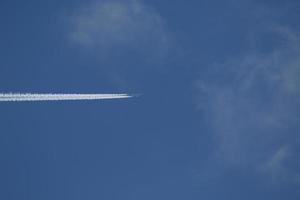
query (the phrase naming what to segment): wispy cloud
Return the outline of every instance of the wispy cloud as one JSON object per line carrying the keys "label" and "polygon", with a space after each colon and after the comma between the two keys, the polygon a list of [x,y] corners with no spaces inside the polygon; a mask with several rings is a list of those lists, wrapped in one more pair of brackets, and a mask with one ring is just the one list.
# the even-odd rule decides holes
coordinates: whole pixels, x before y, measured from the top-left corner
{"label": "wispy cloud", "polygon": [[[283,146],[279,148],[278,149],[278,150],[274,152],[272,156],[262,165],[260,171],[264,173],[269,175],[274,181],[282,180],[287,181],[291,179],[295,181],[299,180],[299,173],[292,173],[286,170],[288,168],[289,160],[295,158],[295,155],[293,155],[294,152],[287,146]],[[292,174],[293,176],[290,175]]]}
{"label": "wispy cloud", "polygon": [[55,101],[76,100],[94,100],[113,99],[119,99],[128,98],[133,97],[127,94],[28,94],[19,94],[5,93],[1,93],[0,96],[0,101],[10,101],[8,102],[17,101]]}
{"label": "wispy cloud", "polygon": [[[208,72],[196,83],[199,93],[198,107],[208,119],[213,130],[217,137],[218,148],[215,153],[217,159],[223,161],[222,163],[230,167],[237,167],[243,169],[252,169],[257,172],[270,175],[277,180],[293,180],[300,175],[300,169],[296,169],[292,166],[297,166],[295,152],[299,149],[300,111],[300,49],[299,34],[281,26],[278,26],[269,30],[269,34],[273,36],[276,34],[282,45],[278,45],[268,53],[252,53],[246,54],[240,58],[232,58],[225,62],[213,65]],[[289,165],[283,164],[284,162],[293,163]]]}
{"label": "wispy cloud", "polygon": [[167,31],[166,31],[164,22],[160,16],[156,11],[139,0],[114,0],[110,1],[104,0],[98,0],[80,10],[73,18],[73,29],[71,33],[71,39],[81,45],[90,48],[95,48],[101,52],[108,51],[113,48],[120,48],[125,47],[129,49],[139,48],[140,52],[150,48],[156,52],[164,53],[168,49],[169,41]]}

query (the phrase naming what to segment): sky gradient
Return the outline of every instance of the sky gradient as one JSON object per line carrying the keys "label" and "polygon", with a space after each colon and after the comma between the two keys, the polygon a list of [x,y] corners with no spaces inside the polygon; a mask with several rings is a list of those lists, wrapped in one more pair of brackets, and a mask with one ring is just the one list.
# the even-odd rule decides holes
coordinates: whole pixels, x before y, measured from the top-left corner
{"label": "sky gradient", "polygon": [[282,1],[230,0],[223,1],[211,0],[170,1],[148,0],[88,0],[18,1],[0,0],[0,26],[0,93],[116,93],[143,94],[137,98],[98,101],[54,102],[0,102],[0,199],[21,200],[59,199],[86,200],[181,199],[232,199],[283,199],[296,200],[300,198],[300,111],[300,15],[300,2],[293,0]]}

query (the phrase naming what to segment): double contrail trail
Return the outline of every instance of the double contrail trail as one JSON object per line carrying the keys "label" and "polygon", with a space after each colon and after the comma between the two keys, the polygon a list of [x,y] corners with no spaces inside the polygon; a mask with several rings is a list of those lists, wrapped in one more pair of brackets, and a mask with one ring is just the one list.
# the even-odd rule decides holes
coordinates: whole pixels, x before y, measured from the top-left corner
{"label": "double contrail trail", "polygon": [[25,94],[17,93],[0,93],[0,101],[12,102],[15,101],[57,101],[78,100],[93,100],[114,99],[121,99],[134,97],[132,95],[124,94],[39,94],[23,93]]}

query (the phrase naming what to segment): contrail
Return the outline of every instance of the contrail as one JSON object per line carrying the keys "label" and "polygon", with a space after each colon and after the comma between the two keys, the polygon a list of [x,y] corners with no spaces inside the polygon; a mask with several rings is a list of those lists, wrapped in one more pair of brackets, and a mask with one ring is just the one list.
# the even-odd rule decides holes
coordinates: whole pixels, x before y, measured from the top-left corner
{"label": "contrail", "polygon": [[134,97],[132,95],[124,94],[39,94],[23,93],[25,94],[17,93],[0,93],[0,101],[4,101],[8,102],[15,101],[57,101],[78,100],[93,100],[114,99],[121,99]]}

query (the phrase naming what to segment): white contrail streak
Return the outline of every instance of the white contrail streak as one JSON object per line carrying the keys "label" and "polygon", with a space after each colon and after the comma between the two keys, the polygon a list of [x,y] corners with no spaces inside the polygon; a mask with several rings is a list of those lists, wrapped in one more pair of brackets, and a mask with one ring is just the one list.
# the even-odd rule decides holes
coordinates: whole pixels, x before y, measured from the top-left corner
{"label": "white contrail streak", "polygon": [[77,100],[92,100],[113,99],[120,99],[133,97],[133,96],[126,94],[35,94],[27,93],[23,94],[19,93],[0,93],[0,101],[51,101],[56,101]]}

